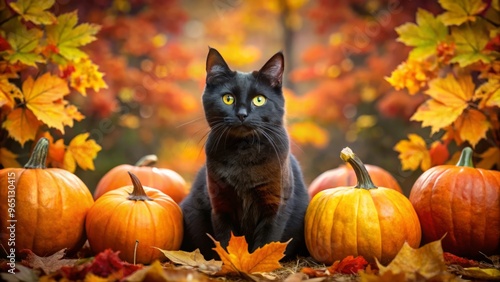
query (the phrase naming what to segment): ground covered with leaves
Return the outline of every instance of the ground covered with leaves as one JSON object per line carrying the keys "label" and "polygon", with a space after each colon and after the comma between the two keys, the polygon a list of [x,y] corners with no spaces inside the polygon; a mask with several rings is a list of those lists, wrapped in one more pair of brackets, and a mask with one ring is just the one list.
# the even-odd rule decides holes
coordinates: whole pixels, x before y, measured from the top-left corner
{"label": "ground covered with leaves", "polygon": [[395,258],[387,265],[382,265],[377,261],[370,263],[361,256],[349,256],[330,265],[319,264],[311,258],[301,257],[296,260],[281,263],[287,243],[270,243],[252,253],[248,253],[248,246],[244,238],[233,236],[227,248],[221,247],[220,243],[214,240],[216,246],[214,250],[220,255],[220,260],[205,260],[198,250],[192,252],[159,250],[166,256],[163,261],[156,260],[150,265],[133,264],[120,259],[119,253],[108,249],[94,256],[90,256],[90,248],[84,247],[79,253],[77,258],[67,258],[64,249],[48,257],[40,257],[29,250],[23,250],[23,260],[15,264],[16,274],[7,273],[12,267],[12,263],[5,261],[0,262],[1,278],[6,281],[84,281],[88,282],[115,281],[262,281],[285,281],[289,282],[302,281],[318,282],[323,281],[362,281],[366,282],[391,281],[489,281],[500,280],[500,256],[485,256],[483,261],[465,259],[442,250],[441,241],[432,242],[418,249],[414,249],[405,244]]}

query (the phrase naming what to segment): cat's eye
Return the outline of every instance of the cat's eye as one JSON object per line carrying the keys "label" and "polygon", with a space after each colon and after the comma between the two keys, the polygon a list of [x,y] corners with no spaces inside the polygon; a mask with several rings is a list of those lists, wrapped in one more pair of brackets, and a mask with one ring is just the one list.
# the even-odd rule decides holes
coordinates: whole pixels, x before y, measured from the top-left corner
{"label": "cat's eye", "polygon": [[254,97],[252,101],[255,106],[261,106],[265,104],[267,100],[268,99],[264,96],[262,95],[258,95]]}
{"label": "cat's eye", "polygon": [[235,99],[231,94],[226,94],[222,96],[222,98],[223,102],[227,105],[232,105],[234,103]]}

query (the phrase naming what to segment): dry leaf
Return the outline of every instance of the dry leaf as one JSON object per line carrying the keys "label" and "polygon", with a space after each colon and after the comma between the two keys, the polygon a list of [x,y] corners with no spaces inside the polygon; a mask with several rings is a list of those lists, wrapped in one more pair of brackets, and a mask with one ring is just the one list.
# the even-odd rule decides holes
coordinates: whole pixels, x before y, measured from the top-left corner
{"label": "dry leaf", "polygon": [[40,269],[46,274],[48,274],[57,271],[64,266],[73,266],[78,261],[75,259],[62,259],[65,255],[66,249],[63,249],[50,256],[42,257],[38,256],[28,249],[26,249],[21,252],[27,255],[26,259],[21,262],[25,265],[34,269]]}
{"label": "dry leaf", "polygon": [[192,252],[178,251],[168,251],[156,248],[162,252],[169,260],[176,264],[196,268],[200,271],[207,274],[214,274],[220,271],[222,267],[222,261],[217,261],[213,259],[209,261],[205,260],[199,249]]}
{"label": "dry leaf", "polygon": [[269,272],[282,267],[278,261],[284,257],[284,252],[289,241],[284,243],[274,242],[269,243],[262,247],[257,248],[251,255],[248,250],[248,245],[244,236],[234,236],[231,232],[231,237],[227,247],[227,251],[222,248],[221,244],[212,237],[207,234],[214,242],[216,246],[214,249],[219,255],[223,262],[222,273],[233,273],[238,274],[245,273],[250,274],[260,272]]}
{"label": "dry leaf", "polygon": [[212,280],[205,275],[194,270],[180,269],[165,269],[159,261],[154,261],[152,264],[142,269],[137,271],[130,276],[126,277],[125,281],[142,282],[159,282],[176,281],[180,282],[185,281],[199,282],[208,281]]}
{"label": "dry leaf", "polygon": [[463,276],[468,278],[472,278],[480,280],[499,280],[500,278],[500,270],[493,268],[488,268],[470,267],[466,268],[458,267],[458,273]]}
{"label": "dry leaf", "polygon": [[407,281],[415,281],[417,276],[421,276],[427,279],[438,276],[447,271],[447,267],[444,260],[441,239],[427,244],[418,249],[414,249],[405,242],[405,243],[394,259],[390,262],[388,266],[383,266],[376,260],[379,270],[380,276],[389,271],[396,274],[401,273],[405,273]]}
{"label": "dry leaf", "polygon": [[368,263],[365,258],[361,256],[357,256],[355,259],[353,255],[349,256],[348,256],[341,261],[339,260],[334,262],[327,270],[332,274],[336,273],[349,274],[354,274],[358,273],[359,270],[363,270],[368,264]]}

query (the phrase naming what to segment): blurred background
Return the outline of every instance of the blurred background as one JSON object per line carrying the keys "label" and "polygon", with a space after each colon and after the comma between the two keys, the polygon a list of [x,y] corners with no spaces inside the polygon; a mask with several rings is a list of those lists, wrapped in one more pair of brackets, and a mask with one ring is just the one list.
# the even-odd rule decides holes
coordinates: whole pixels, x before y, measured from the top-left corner
{"label": "blurred background", "polygon": [[286,58],[285,88],[288,129],[293,142],[292,149],[301,163],[307,185],[319,174],[341,164],[340,151],[345,146],[351,147],[365,163],[381,166],[393,174],[407,194],[420,171],[403,171],[393,146],[410,132],[429,137],[431,132],[408,120],[425,98],[420,94],[410,96],[406,92],[394,90],[385,79],[407,56],[409,49],[396,41],[397,35],[394,28],[406,22],[414,22],[418,7],[433,11],[440,9],[436,1],[370,0],[337,1],[319,0],[279,0],[275,1],[211,0],[200,1],[152,0],[97,0],[79,1],[57,0],[57,14],[77,9],[80,22],[91,22],[102,26],[96,40],[84,48],[103,73],[108,88],[97,92],[88,91],[87,98],[77,94],[70,98],[87,118],[67,130],[67,136],[74,136],[82,132],[90,132],[90,137],[103,147],[95,160],[95,171],[76,171],[92,191],[101,177],[114,166],[127,163],[132,165],[145,154],[158,154],[158,166],[174,169],[190,183],[204,160],[204,143],[208,128],[203,116],[201,101],[205,75],[205,60],[209,45],[218,49],[233,70],[249,71],[258,69],[277,51],[283,50]]}

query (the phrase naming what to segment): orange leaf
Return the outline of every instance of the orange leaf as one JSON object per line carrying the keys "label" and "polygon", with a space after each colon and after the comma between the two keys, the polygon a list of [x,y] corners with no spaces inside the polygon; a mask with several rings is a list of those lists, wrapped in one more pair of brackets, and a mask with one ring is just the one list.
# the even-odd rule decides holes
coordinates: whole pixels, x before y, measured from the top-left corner
{"label": "orange leaf", "polygon": [[336,273],[349,274],[356,274],[359,270],[363,270],[368,264],[368,263],[364,258],[363,256],[358,256],[355,258],[351,255],[346,257],[341,261],[335,261],[328,269],[328,271],[332,274]]}
{"label": "orange leaf", "polygon": [[497,168],[500,168],[500,148],[496,147],[490,147],[484,152],[480,155],[481,159],[481,161],[476,164],[476,167],[481,168],[488,169],[492,169],[495,164],[496,164]]}
{"label": "orange leaf", "polygon": [[34,81],[31,76],[26,79],[22,85],[22,89],[26,105],[40,121],[48,125],[49,126],[57,129],[64,133],[64,124],[68,118],[65,111],[65,107],[61,100],[65,95],[69,94],[69,89],[66,82],[57,76],[53,76],[49,73],[46,73]]}
{"label": "orange leaf", "polygon": [[422,127],[431,126],[432,134],[451,124],[457,119],[468,106],[468,101],[472,99],[474,92],[474,84],[470,75],[466,76],[462,76],[455,78],[452,74],[448,74],[445,78],[437,78],[429,82],[429,89],[425,92],[432,98],[419,107],[415,113],[410,119],[413,120],[422,122]]}
{"label": "orange leaf", "polygon": [[16,160],[18,156],[6,148],[0,148],[0,164],[5,168],[17,168],[22,166]]}
{"label": "orange leaf", "polygon": [[282,267],[278,261],[284,257],[284,252],[289,241],[284,243],[274,242],[269,243],[262,247],[257,248],[253,253],[249,253],[247,243],[244,236],[234,236],[231,231],[231,237],[227,247],[227,251],[221,246],[220,242],[216,241],[214,238],[207,234],[214,242],[216,246],[214,249],[219,255],[223,262],[222,273],[246,273],[248,274],[260,272],[269,272]]}
{"label": "orange leaf", "polygon": [[70,142],[67,148],[66,154],[64,156],[64,168],[69,171],[74,172],[76,169],[76,164],[86,171],[88,169],[93,170],[95,169],[93,159],[97,156],[97,152],[101,151],[101,146],[97,144],[94,140],[87,140],[89,133],[82,133],[73,138]]}
{"label": "orange leaf", "polygon": [[64,157],[66,149],[66,147],[63,139],[60,139],[55,142],[54,143],[54,139],[52,136],[49,132],[44,132],[43,137],[47,138],[49,142],[49,147],[47,161],[47,165],[53,167],[59,168],[63,168],[64,166]]}
{"label": "orange leaf", "polygon": [[405,170],[415,170],[420,167],[424,171],[430,168],[431,162],[430,154],[428,150],[425,142],[421,136],[414,134],[408,134],[409,140],[401,140],[395,145],[394,149],[400,153],[398,156],[402,164],[402,168]]}
{"label": "orange leaf", "polygon": [[6,129],[9,133],[9,136],[20,143],[21,146],[24,146],[25,142],[34,139],[38,130],[40,123],[37,119],[35,115],[28,109],[22,108],[17,108],[10,112],[7,116],[6,120],[3,122],[2,127]]}
{"label": "orange leaf", "polygon": [[486,116],[481,112],[477,110],[471,109],[467,110],[455,121],[454,126],[458,133],[461,139],[469,142],[472,147],[473,147],[482,139],[486,137],[487,132],[490,127],[490,123],[488,121]]}

